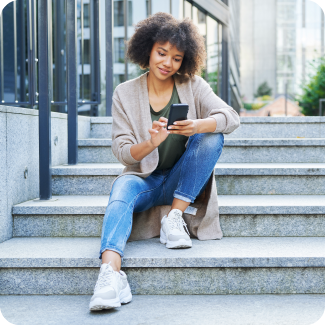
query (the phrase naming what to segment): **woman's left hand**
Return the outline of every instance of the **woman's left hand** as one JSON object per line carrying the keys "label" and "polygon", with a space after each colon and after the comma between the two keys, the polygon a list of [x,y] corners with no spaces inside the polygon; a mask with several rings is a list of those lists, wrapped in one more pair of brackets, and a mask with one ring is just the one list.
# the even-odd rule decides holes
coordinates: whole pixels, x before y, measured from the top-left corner
{"label": "woman's left hand", "polygon": [[198,120],[194,120],[188,119],[189,120],[177,121],[174,123],[175,124],[168,127],[168,131],[170,131],[170,134],[178,134],[186,136],[190,136],[196,134],[198,130]]}

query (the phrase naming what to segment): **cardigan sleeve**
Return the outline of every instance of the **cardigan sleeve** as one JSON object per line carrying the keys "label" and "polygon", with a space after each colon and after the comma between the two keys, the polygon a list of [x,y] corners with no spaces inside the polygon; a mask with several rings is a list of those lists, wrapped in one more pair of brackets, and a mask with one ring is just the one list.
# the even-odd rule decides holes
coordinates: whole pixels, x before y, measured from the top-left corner
{"label": "cardigan sleeve", "polygon": [[201,118],[205,118],[210,117],[215,119],[217,124],[215,131],[212,133],[221,133],[228,134],[232,132],[239,127],[240,123],[240,119],[238,114],[233,108],[228,105],[219,97],[214,93],[211,87],[203,78],[199,77],[200,87],[201,90],[199,95],[200,113]]}
{"label": "cardigan sleeve", "polygon": [[113,119],[112,130],[112,151],[116,158],[125,166],[129,166],[135,164],[140,162],[133,158],[130,152],[130,149],[133,144],[137,144],[137,142],[133,132],[127,116],[119,99],[117,92],[115,91],[113,95],[112,102],[112,115]]}

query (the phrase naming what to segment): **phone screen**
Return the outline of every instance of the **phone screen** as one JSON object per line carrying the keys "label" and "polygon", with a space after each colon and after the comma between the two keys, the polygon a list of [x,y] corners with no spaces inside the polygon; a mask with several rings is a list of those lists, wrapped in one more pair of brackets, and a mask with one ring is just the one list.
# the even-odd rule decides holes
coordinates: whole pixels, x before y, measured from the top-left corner
{"label": "phone screen", "polygon": [[181,103],[183,104],[172,104],[170,110],[168,120],[167,128],[168,130],[168,126],[173,125],[174,122],[177,121],[186,120],[189,108],[188,104],[187,104]]}

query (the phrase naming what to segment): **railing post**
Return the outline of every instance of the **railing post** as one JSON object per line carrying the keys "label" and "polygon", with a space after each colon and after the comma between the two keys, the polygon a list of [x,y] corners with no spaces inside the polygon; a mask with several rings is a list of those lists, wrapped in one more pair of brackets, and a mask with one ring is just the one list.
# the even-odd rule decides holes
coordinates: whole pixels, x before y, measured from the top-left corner
{"label": "railing post", "polygon": [[325,102],[325,99],[319,99],[319,116],[322,116],[322,103]]}
{"label": "railing post", "polygon": [[[64,50],[64,1],[55,1],[54,6],[55,13],[54,14],[55,23],[54,34],[54,42],[55,54],[54,52],[55,65],[54,74],[55,74],[54,101],[59,102],[65,102],[65,76],[64,61],[65,61]],[[65,105],[56,105],[56,111],[64,113],[65,112]]]}
{"label": "railing post", "polygon": [[[99,0],[94,0],[89,3],[90,9],[90,29],[91,33],[90,42],[90,50],[91,56],[90,54],[91,76],[91,101],[101,102],[101,97],[100,93],[101,89],[100,81],[100,21]],[[91,105],[90,116],[98,116],[98,104],[94,105]]]}
{"label": "railing post", "polygon": [[50,33],[49,18],[51,14],[51,0],[38,0],[38,24],[39,46],[39,51],[38,55],[39,61],[39,170],[40,192],[40,200],[47,200],[52,198],[51,184],[51,116],[51,97],[52,88],[51,83],[50,48],[50,39],[51,41]]}
{"label": "railing post", "polygon": [[113,68],[112,35],[112,0],[105,0],[105,15],[106,37],[106,116],[111,116],[112,97],[113,93]]}
{"label": "railing post", "polygon": [[229,28],[223,24],[222,29],[222,68],[221,93],[221,97],[229,106],[230,104],[230,93],[229,74],[229,43],[228,45],[229,39]]}
{"label": "railing post", "polygon": [[4,70],[3,47],[3,12],[0,16],[0,70],[1,68],[0,77],[0,86],[1,102],[4,102]]}
{"label": "railing post", "polygon": [[78,164],[78,148],[77,144],[78,134],[78,107],[77,98],[78,100],[77,91],[77,0],[70,0],[66,2],[66,37],[67,59],[67,95],[68,117],[68,164]]}
{"label": "railing post", "polygon": [[19,15],[17,20],[19,25],[18,26],[19,31],[18,34],[18,40],[20,52],[20,92],[19,96],[20,102],[25,102],[26,100],[26,95],[25,93],[26,89],[25,80],[26,76],[25,72],[26,60],[26,49],[25,45],[26,41],[25,32],[25,17],[24,2],[20,1],[22,2],[18,2],[18,13]]}

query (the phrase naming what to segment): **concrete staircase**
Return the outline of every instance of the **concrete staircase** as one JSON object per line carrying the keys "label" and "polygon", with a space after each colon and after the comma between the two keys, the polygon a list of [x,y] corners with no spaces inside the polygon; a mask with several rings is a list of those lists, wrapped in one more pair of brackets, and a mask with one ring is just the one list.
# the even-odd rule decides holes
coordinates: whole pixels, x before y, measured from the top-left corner
{"label": "concrete staircase", "polygon": [[[274,294],[325,293],[325,119],[299,117],[294,118],[242,118],[241,127],[226,138],[224,150],[215,170],[219,198],[221,224],[225,237],[219,241],[203,241],[193,240],[193,248],[185,250],[168,250],[156,239],[127,243],[123,267],[127,274],[133,293],[145,295],[206,294]],[[23,294],[92,294],[99,270],[99,254],[102,219],[108,202],[110,185],[113,180],[123,169],[111,152],[111,118],[91,118],[91,138],[79,140],[79,164],[75,166],[62,165],[53,167],[53,201],[32,200],[13,207],[14,223],[13,238],[0,245],[0,295]]]}

